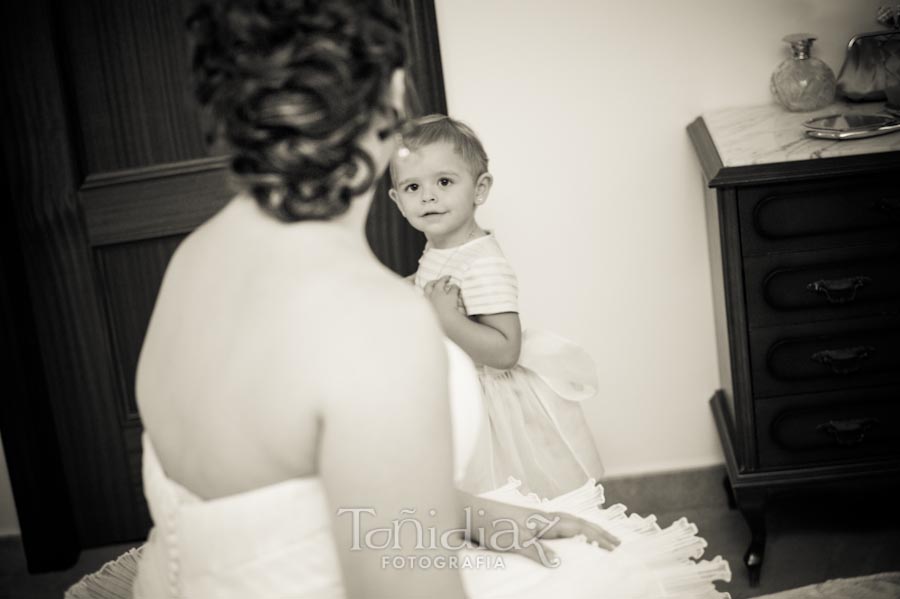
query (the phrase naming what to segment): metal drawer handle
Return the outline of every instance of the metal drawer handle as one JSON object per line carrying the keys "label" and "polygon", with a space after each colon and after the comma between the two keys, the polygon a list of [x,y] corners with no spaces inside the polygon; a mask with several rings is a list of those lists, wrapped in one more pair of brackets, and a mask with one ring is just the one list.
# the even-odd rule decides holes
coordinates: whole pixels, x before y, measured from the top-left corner
{"label": "metal drawer handle", "polygon": [[810,359],[830,368],[836,374],[845,375],[857,372],[860,368],[862,360],[867,359],[876,349],[870,346],[856,346],[853,347],[829,350],[822,350],[811,355]]}
{"label": "metal drawer handle", "polygon": [[859,418],[861,419],[834,420],[818,425],[817,430],[830,435],[838,445],[845,446],[854,446],[859,444],[864,440],[866,432],[875,425],[879,423],[878,419],[870,418]]}
{"label": "metal drawer handle", "polygon": [[823,279],[807,284],[806,289],[811,292],[823,294],[829,303],[836,304],[842,304],[851,302],[856,299],[857,290],[872,282],[872,278],[865,276],[854,276],[840,279],[828,280]]}

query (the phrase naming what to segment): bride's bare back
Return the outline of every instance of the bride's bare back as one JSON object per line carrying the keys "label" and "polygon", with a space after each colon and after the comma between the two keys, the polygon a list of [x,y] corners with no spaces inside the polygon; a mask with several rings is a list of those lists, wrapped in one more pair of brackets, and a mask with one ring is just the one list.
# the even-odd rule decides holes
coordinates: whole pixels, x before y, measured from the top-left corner
{"label": "bride's bare back", "polygon": [[[202,498],[218,498],[301,477],[320,476],[328,497],[341,563],[348,595],[409,593],[455,596],[461,591],[457,573],[451,570],[404,573],[384,570],[370,552],[350,552],[351,519],[336,517],[340,507],[365,505],[378,513],[367,524],[387,527],[405,505],[427,506],[438,513],[433,524],[445,531],[459,526],[460,513],[453,484],[452,453],[445,352],[434,315],[412,287],[381,266],[366,248],[362,227],[342,227],[339,222],[284,224],[263,213],[251,199],[237,198],[184,242],[168,266],[138,364],[136,391],[142,419],[167,476]],[[409,530],[400,534],[405,547],[416,545]],[[367,201],[350,210],[365,217]]]}
{"label": "bride's bare back", "polygon": [[212,498],[265,486],[285,479],[316,474],[324,403],[377,375],[382,378],[392,366],[390,357],[403,350],[394,345],[397,337],[383,334],[384,320],[400,310],[405,319],[423,311],[410,288],[356,247],[346,232],[328,223],[281,224],[262,212],[251,199],[238,198],[186,240],[174,256],[165,277],[140,357],[137,379],[137,396],[143,420],[169,476],[202,497]]}

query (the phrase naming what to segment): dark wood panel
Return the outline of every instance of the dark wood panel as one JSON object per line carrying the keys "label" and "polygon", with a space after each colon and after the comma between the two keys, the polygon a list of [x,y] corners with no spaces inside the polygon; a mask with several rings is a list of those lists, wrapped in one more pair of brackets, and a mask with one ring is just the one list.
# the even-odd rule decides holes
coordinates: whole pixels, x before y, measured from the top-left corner
{"label": "dark wood panel", "polygon": [[146,537],[152,526],[152,519],[143,492],[142,466],[143,452],[142,440],[143,429],[139,422],[134,425],[125,427],[123,431],[132,491],[138,499],[136,506],[136,526],[145,531],[142,538]]}
{"label": "dark wood panel", "polygon": [[419,0],[398,0],[398,6],[407,25],[407,43],[409,51],[409,61],[408,70],[415,94],[413,110],[422,114],[437,113],[447,113],[440,49],[434,3],[430,1],[426,2]]}
{"label": "dark wood panel", "polygon": [[205,156],[206,152],[195,106],[191,98],[189,82],[189,47],[184,25],[188,0],[142,0],[137,2],[114,0],[82,0],[78,2],[59,2],[63,50],[62,55],[69,77],[76,83],[73,96],[78,133],[77,137],[85,175],[179,161]]}
{"label": "dark wood panel", "polygon": [[726,397],[732,404],[740,469],[751,471],[756,467],[757,461],[755,435],[755,415],[752,405],[744,399],[751,397],[751,382],[749,345],[745,302],[744,279],[740,261],[741,251],[741,241],[738,232],[738,218],[736,196],[733,189],[720,189],[715,192],[715,214],[709,216],[717,218],[718,226],[710,230],[718,233],[717,243],[721,250],[719,255],[713,263],[721,267],[726,321],[717,323],[727,328],[719,333],[727,338],[720,342],[728,346],[728,354],[722,357],[727,365],[730,380],[722,381],[731,383],[731,395]]}
{"label": "dark wood panel", "polygon": [[788,467],[815,464],[831,464],[849,461],[863,462],[882,457],[895,457],[900,454],[900,388],[877,391],[867,390],[781,397],[757,403],[760,443],[760,465],[764,468]]}
{"label": "dark wood panel", "polygon": [[[26,288],[17,291],[25,297],[34,317],[34,342],[38,347],[39,363],[35,368],[42,376],[52,417],[50,422],[25,421],[4,423],[3,436],[7,437],[7,424],[19,431],[45,430],[39,440],[50,445],[57,439],[69,504],[57,507],[52,519],[68,513],[73,517],[79,547],[102,544],[113,539],[137,538],[141,531],[133,529],[135,499],[128,481],[109,474],[124,471],[125,463],[121,436],[114,418],[115,395],[111,383],[110,349],[102,332],[105,327],[95,293],[91,258],[84,234],[75,188],[79,178],[67,121],[67,93],[58,67],[50,2],[36,0],[18,7],[23,13],[4,20],[3,47],[3,106],[5,118],[4,153],[6,199],[16,205],[13,210],[22,251]],[[41,456],[12,452],[7,455],[10,472],[36,467],[42,476],[54,477],[54,470],[40,471]],[[17,502],[47,505],[40,490],[27,485],[15,489]],[[31,569],[42,569],[57,551],[50,546],[28,557]],[[60,526],[57,538],[44,541],[70,547],[66,527]],[[29,519],[20,519],[26,547],[31,543]],[[23,416],[38,417],[34,411],[23,411]]]}
{"label": "dark wood panel", "polygon": [[[71,494],[65,477],[58,430],[53,417],[53,402],[45,378],[35,312],[32,307],[26,251],[21,245],[18,212],[36,196],[50,196],[71,191],[74,176],[62,102],[58,95],[61,91],[53,50],[49,3],[43,0],[24,3],[1,3],[0,8],[0,107],[3,115],[4,134],[0,137],[0,176],[5,214],[0,221],[0,370],[3,380],[4,397],[0,403],[0,430],[26,558],[32,574],[71,566],[77,560],[79,548]],[[34,130],[44,131],[44,136],[34,135]]]}
{"label": "dark wood panel", "polygon": [[98,545],[123,539],[139,538],[143,532],[133,527],[135,498],[127,480],[109,474],[124,472],[126,466],[117,413],[118,399],[111,352],[105,332],[106,326],[92,269],[92,258],[76,207],[70,204],[53,208],[45,205],[40,214],[32,214],[33,224],[23,228],[33,233],[22,240],[29,254],[33,311],[38,315],[38,336],[41,340],[42,358],[60,438],[62,457],[68,473],[74,512],[77,516],[79,537],[83,547]]}
{"label": "dark wood panel", "polygon": [[[412,116],[447,112],[440,49],[434,3],[417,0],[397,0],[397,5],[406,22],[407,44],[409,52],[408,70],[411,86],[409,92]],[[387,194],[390,184],[390,176],[386,172],[380,182],[369,212],[366,228],[367,239],[377,258],[386,266],[402,276],[407,276],[418,268],[418,260],[425,246],[425,236],[411,227],[402,216]]]}
{"label": "dark wood panel", "polygon": [[31,284],[29,252],[22,245],[19,211],[26,210],[33,197],[49,197],[70,192],[75,182],[62,91],[54,50],[49,1],[37,0],[26,3],[0,3],[0,108],[4,117],[4,134],[0,142],[3,195],[7,215],[2,220],[2,280],[0,284],[0,344],[6,393],[0,405],[0,429],[28,567],[32,574],[71,566],[78,558],[79,544],[71,489],[65,477],[59,430],[54,419],[54,402],[46,381],[37,321],[42,316],[33,312],[31,297],[36,290]]}
{"label": "dark wood panel", "polygon": [[750,331],[750,356],[753,379],[753,395],[758,398],[778,395],[895,384],[900,384],[900,319],[889,317],[879,317],[797,325],[761,328]]}
{"label": "dark wood panel", "polygon": [[864,485],[885,486],[897,488],[900,483],[900,461],[893,459],[865,460],[822,464],[805,464],[794,467],[788,466],[740,472],[737,468],[737,462],[732,439],[729,435],[728,424],[727,406],[721,393],[717,392],[709,401],[717,428],[722,440],[726,461],[726,467],[731,485],[736,488],[768,488],[775,492],[805,487],[820,490],[830,485],[841,486],[857,485],[861,491]]}
{"label": "dark wood panel", "polygon": [[[712,280],[713,306],[716,329],[716,345],[720,388],[718,392],[728,406],[728,414],[732,419],[735,410],[734,401],[734,384],[731,371],[726,303],[726,297],[724,279],[722,231],[720,224],[717,199],[718,191],[707,186],[705,176],[701,176],[703,193],[711,276]],[[734,424],[733,419],[728,425],[733,428]]]}
{"label": "dark wood panel", "polygon": [[92,245],[100,245],[179,234],[191,231],[221,208],[234,193],[227,180],[227,158],[209,158],[111,173],[89,177],[80,190],[88,233]]}
{"label": "dark wood panel", "polygon": [[767,326],[900,313],[900,241],[894,243],[827,250],[769,254],[745,258],[745,272],[749,326],[753,328]]}
{"label": "dark wood panel", "polygon": [[34,318],[27,295],[22,293],[28,284],[14,219],[0,219],[0,370],[4,383],[4,398],[0,403],[0,426],[4,450],[26,557],[32,573],[69,567],[75,563],[78,553],[76,530],[59,449],[58,438],[43,373]]}
{"label": "dark wood panel", "polygon": [[900,234],[900,193],[895,174],[881,176],[868,176],[843,179],[827,178],[819,181],[743,188],[738,191],[738,203],[740,207],[740,228],[744,255],[755,255],[778,251],[795,251],[831,248],[896,240]]}
{"label": "dark wood panel", "polygon": [[[123,425],[140,424],[134,391],[136,367],[144,337],[165,270],[172,255],[184,236],[176,235],[105,246],[95,250],[99,283],[105,302],[113,360],[116,365],[118,385],[119,414]],[[139,468],[136,479],[140,480]]]}
{"label": "dark wood panel", "polygon": [[369,244],[377,258],[387,267],[402,276],[406,276],[414,272],[418,267],[418,259],[424,249],[425,239],[422,233],[412,228],[403,217],[387,193],[390,184],[389,175],[385,174],[379,183],[379,187],[371,205],[366,225],[366,233]]}

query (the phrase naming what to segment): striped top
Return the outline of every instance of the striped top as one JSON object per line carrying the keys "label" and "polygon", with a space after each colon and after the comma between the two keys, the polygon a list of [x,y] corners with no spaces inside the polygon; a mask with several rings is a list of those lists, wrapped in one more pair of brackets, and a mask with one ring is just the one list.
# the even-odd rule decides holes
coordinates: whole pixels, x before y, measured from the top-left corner
{"label": "striped top", "polygon": [[494,314],[509,312],[518,312],[518,288],[516,275],[510,266],[493,234],[488,234],[455,247],[440,249],[427,245],[419,261],[419,266],[414,279],[416,287],[421,291],[428,282],[449,275],[452,283],[460,287],[462,299],[468,316]]}

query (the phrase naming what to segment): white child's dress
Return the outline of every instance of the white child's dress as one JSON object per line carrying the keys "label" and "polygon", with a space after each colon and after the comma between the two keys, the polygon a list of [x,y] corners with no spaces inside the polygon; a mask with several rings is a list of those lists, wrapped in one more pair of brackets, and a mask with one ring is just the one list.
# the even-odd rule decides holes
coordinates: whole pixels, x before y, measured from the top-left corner
{"label": "white child's dress", "polygon": [[[578,402],[597,394],[596,367],[585,351],[571,342],[543,331],[525,330],[523,334],[520,357],[517,365],[505,371],[481,365],[477,368],[490,425],[484,431],[475,460],[470,466],[462,486],[465,491],[479,493],[500,487],[511,477],[523,482],[522,491],[552,498],[582,486],[586,480],[602,476],[603,467]],[[492,233],[455,247],[442,249],[426,246],[415,276],[415,285],[422,290],[428,282],[447,276],[460,288],[466,313],[469,317],[519,311],[517,278]]]}

